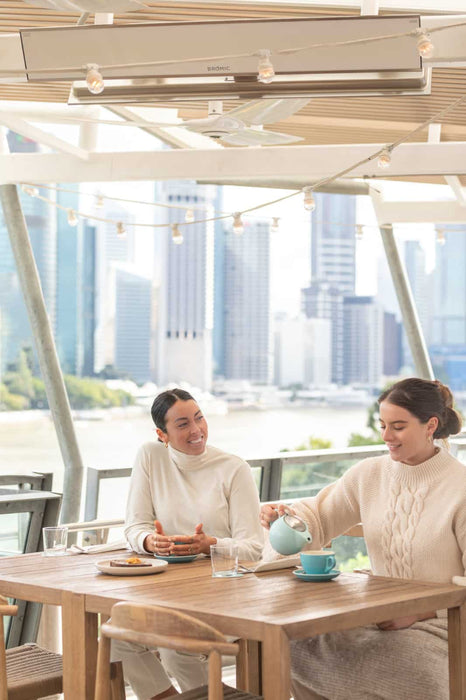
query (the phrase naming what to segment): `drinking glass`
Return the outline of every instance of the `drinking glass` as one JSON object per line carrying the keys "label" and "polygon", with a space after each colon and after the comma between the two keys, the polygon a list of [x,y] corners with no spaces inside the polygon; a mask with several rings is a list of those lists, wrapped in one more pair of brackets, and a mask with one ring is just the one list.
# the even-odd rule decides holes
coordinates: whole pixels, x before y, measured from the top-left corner
{"label": "drinking glass", "polygon": [[60,556],[65,554],[66,550],[67,542],[68,528],[64,526],[58,526],[54,527],[43,527],[43,543],[44,547],[43,556]]}

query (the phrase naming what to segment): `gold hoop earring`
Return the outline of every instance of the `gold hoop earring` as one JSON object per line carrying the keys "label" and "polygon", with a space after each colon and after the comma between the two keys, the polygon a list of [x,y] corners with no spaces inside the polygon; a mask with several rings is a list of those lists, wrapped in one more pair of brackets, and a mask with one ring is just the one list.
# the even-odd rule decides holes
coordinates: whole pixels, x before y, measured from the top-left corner
{"label": "gold hoop earring", "polygon": [[168,441],[163,443],[165,444],[164,445],[167,450],[168,448]]}

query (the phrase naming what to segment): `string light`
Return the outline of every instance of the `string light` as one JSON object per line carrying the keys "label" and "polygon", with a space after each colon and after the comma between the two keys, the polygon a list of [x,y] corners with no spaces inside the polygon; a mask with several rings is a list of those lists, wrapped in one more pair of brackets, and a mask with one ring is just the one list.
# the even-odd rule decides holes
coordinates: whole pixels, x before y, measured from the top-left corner
{"label": "string light", "polygon": [[127,233],[126,229],[123,222],[119,221],[116,225],[116,233],[119,238],[125,238]]}
{"label": "string light", "polygon": [[75,211],[71,208],[67,208],[67,218],[68,224],[72,227],[76,227],[78,224],[78,218]]}
{"label": "string light", "polygon": [[437,244],[441,245],[445,245],[446,241],[445,233],[443,228],[442,227],[438,227],[437,229],[436,227],[436,240]]}
{"label": "string light", "polygon": [[430,34],[422,30],[420,30],[418,35],[417,48],[419,55],[423,58],[428,58],[432,56],[434,49],[434,45],[431,39]]}
{"label": "string light", "polygon": [[99,208],[103,208],[104,204],[104,198],[102,194],[100,192],[97,196],[95,204],[95,207],[101,209]]}
{"label": "string light", "polygon": [[363,239],[364,235],[364,231],[363,226],[362,224],[357,224],[356,227],[356,238],[359,240]]}
{"label": "string light", "polygon": [[390,166],[391,162],[391,149],[387,146],[380,154],[377,161],[378,167],[384,169]]}
{"label": "string light", "polygon": [[280,218],[278,217],[273,217],[272,222],[270,229],[271,233],[277,233],[279,230],[279,226]]}
{"label": "string light", "polygon": [[272,82],[275,75],[275,72],[272,63],[270,59],[271,53],[269,49],[264,49],[259,52],[260,57],[258,63],[258,81],[265,84],[268,84]]}
{"label": "string light", "polygon": [[22,185],[21,188],[24,193],[29,195],[32,197],[36,197],[39,193],[38,188],[28,185]]}
{"label": "string light", "polygon": [[237,212],[238,213],[233,214],[233,230],[234,234],[240,236],[243,234],[244,230],[244,226],[241,217],[241,213]]}
{"label": "string light", "polygon": [[104,81],[102,75],[99,71],[99,66],[96,64],[88,64],[85,66],[86,72],[86,84],[88,89],[90,93],[97,95],[102,93],[105,86]]}
{"label": "string light", "polygon": [[316,207],[316,203],[312,192],[312,188],[308,186],[303,188],[303,192],[304,196],[303,202],[305,210],[310,211],[314,211]]}
{"label": "string light", "polygon": [[184,238],[181,232],[180,231],[177,223],[172,223],[174,224],[171,224],[172,235],[172,239],[173,243],[177,245],[181,245],[183,242]]}
{"label": "string light", "polygon": [[185,218],[185,222],[188,223],[193,223],[194,221],[194,213],[193,209],[187,209],[186,211]]}

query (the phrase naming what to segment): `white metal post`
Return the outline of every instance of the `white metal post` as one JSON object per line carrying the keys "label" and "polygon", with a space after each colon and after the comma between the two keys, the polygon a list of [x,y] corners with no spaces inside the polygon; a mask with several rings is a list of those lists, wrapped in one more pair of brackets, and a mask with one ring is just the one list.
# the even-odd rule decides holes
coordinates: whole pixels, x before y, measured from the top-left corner
{"label": "white metal post", "polygon": [[426,379],[435,379],[434,375],[412,294],[405,268],[400,257],[391,225],[385,225],[380,227],[381,234],[386,256],[399,304],[402,317],[403,326],[406,332],[416,371],[419,377]]}
{"label": "white metal post", "polygon": [[63,500],[60,518],[61,522],[74,522],[79,520],[83,470],[83,465],[76,437],[68,398],[57,354],[49,318],[47,312],[31,245],[16,186],[9,184],[0,186],[0,198],[25,302],[37,351],[39,362],[64,464]]}

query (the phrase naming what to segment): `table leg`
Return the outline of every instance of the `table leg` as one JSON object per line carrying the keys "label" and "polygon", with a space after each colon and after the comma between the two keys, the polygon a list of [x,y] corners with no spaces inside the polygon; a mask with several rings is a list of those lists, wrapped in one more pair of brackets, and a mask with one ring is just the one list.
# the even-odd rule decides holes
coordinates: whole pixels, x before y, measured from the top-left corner
{"label": "table leg", "polygon": [[94,691],[96,668],[97,646],[97,632],[98,626],[97,615],[85,612],[85,596],[69,592],[63,592],[62,599],[62,626],[63,648],[64,694],[66,700],[91,700],[94,696]]}
{"label": "table leg", "polygon": [[448,631],[449,663],[450,700],[466,700],[466,604],[458,607],[448,609]]}
{"label": "table leg", "polygon": [[289,641],[286,635],[280,627],[270,626],[266,630],[265,637],[262,642],[262,693],[265,700],[289,700],[290,696],[290,654]]}
{"label": "table leg", "polygon": [[243,639],[239,639],[238,643],[240,647],[240,652],[236,660],[236,688],[244,690],[257,695],[262,694],[261,683],[260,660],[260,642]]}

